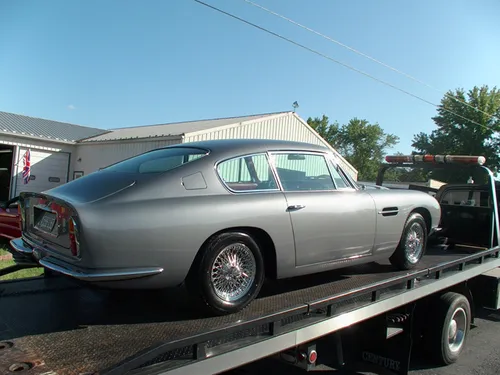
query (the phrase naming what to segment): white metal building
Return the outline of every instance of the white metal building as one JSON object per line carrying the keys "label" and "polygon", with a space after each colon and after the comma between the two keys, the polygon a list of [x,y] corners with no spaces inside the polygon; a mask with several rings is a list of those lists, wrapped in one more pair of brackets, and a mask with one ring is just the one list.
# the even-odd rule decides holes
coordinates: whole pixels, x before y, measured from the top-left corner
{"label": "white metal building", "polygon": [[[107,130],[87,127],[18,115],[0,112],[0,190],[0,202],[17,195],[22,191],[42,191],[90,173],[116,162],[153,149],[169,145],[211,139],[246,138],[281,139],[331,146],[322,138],[301,118],[295,112],[283,112],[237,117],[133,127]],[[21,174],[23,167],[22,158],[28,148],[31,153],[31,180],[25,185]],[[357,180],[357,170],[332,149],[337,154],[343,167]]]}
{"label": "white metal building", "polygon": [[[80,139],[97,135],[107,132],[105,130],[19,115],[0,111],[0,201],[5,201],[18,195],[23,191],[44,191],[69,181],[73,177],[72,160],[76,147],[76,142]],[[30,149],[31,176],[29,181],[25,185],[22,177],[23,163],[23,157]]]}
{"label": "white metal building", "polygon": [[280,112],[276,113],[237,117],[196,121],[115,129],[108,133],[79,141],[76,150],[74,169],[79,170],[87,174],[113,163],[124,159],[156,148],[174,144],[193,142],[203,140],[242,138],[276,139],[298,141],[324,145],[334,151],[340,159],[343,167],[357,180],[357,170],[341,156],[301,118],[295,112]]}

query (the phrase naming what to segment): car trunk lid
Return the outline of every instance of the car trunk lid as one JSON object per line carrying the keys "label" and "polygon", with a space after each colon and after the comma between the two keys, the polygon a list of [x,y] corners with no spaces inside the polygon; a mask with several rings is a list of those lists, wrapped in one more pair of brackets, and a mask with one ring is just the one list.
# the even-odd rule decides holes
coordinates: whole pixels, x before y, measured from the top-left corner
{"label": "car trunk lid", "polygon": [[22,228],[23,236],[29,240],[33,241],[42,248],[48,246],[49,248],[64,255],[71,256],[70,226],[69,221],[72,217],[77,218],[76,210],[71,206],[63,201],[49,195],[41,193],[22,192],[20,195],[22,204],[21,206]]}
{"label": "car trunk lid", "polygon": [[120,192],[135,185],[137,176],[133,174],[100,171],[41,193],[23,192],[20,195],[22,203],[22,227],[23,237],[34,242],[37,246],[50,252],[55,252],[61,255],[74,258],[74,235],[72,227],[81,227],[81,221],[78,216],[78,207],[87,203],[95,202]]}

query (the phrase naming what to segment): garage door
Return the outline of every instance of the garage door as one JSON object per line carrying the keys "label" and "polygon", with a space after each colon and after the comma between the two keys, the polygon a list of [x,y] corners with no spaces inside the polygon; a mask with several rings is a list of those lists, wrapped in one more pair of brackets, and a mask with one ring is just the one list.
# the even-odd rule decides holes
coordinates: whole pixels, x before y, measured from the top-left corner
{"label": "garage door", "polygon": [[31,178],[28,184],[24,184],[22,176],[23,162],[23,156],[27,149],[20,146],[19,155],[19,164],[17,169],[16,182],[17,188],[15,194],[16,195],[23,191],[40,192],[51,189],[67,182],[68,169],[69,163],[69,153],[47,151],[43,150],[30,149],[31,157]]}

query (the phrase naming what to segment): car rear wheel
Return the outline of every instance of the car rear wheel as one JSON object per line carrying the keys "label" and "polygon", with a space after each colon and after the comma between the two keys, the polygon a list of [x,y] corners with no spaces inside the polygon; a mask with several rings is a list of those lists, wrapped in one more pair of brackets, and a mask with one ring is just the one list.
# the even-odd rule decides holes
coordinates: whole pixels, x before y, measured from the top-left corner
{"label": "car rear wheel", "polygon": [[264,281],[264,261],[258,245],[250,235],[240,232],[228,232],[221,234],[210,240],[202,250],[201,257],[193,274],[191,282],[204,302],[215,314],[220,315],[234,313],[243,309],[258,295]]}
{"label": "car rear wheel", "polygon": [[420,261],[425,252],[427,243],[427,226],[425,221],[421,214],[414,212],[408,217],[398,246],[390,259],[391,264],[397,268],[403,270],[408,270],[414,268]]}

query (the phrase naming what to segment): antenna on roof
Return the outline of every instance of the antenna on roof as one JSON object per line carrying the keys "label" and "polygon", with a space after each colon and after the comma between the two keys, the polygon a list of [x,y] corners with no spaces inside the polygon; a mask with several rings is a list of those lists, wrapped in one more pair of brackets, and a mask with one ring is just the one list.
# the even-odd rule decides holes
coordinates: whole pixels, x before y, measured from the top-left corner
{"label": "antenna on roof", "polygon": [[299,107],[299,105],[297,101],[294,101],[293,105],[292,103],[293,111],[294,113],[296,109],[297,108]]}

